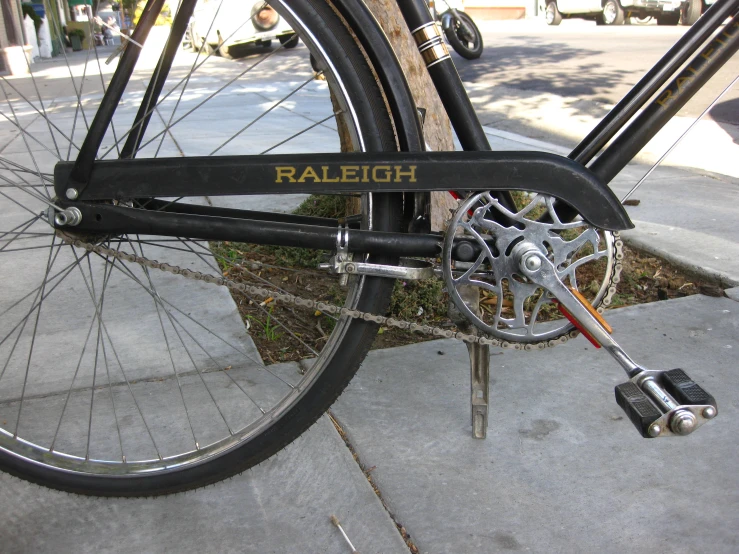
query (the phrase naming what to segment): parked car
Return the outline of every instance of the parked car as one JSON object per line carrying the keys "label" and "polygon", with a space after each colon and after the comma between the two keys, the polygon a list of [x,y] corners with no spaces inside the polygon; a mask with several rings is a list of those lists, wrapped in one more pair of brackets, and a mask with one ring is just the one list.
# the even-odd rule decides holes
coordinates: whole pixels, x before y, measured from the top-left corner
{"label": "parked car", "polygon": [[240,47],[251,45],[269,47],[273,40],[278,40],[286,48],[292,48],[298,44],[298,38],[287,22],[282,19],[276,11],[261,0],[256,1],[240,0],[199,0],[192,16],[189,28],[190,41],[193,49],[203,48],[206,53],[217,52],[226,57],[232,57]]}
{"label": "parked car", "polygon": [[563,19],[574,18],[590,19],[601,25],[621,25],[633,18],[643,21],[654,18],[658,25],[676,25],[680,22],[687,25],[692,25],[706,8],[716,0],[560,0],[540,0],[540,9],[544,14],[547,25],[559,25]]}

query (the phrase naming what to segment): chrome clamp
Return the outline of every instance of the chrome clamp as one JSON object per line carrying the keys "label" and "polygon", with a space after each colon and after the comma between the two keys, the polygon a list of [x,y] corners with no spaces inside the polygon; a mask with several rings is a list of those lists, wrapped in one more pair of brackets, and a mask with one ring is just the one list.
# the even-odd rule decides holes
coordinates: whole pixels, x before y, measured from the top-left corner
{"label": "chrome clamp", "polygon": [[328,263],[320,263],[317,269],[326,270],[334,274],[340,274],[340,286],[346,286],[349,275],[366,275],[397,279],[416,280],[433,278],[435,274],[433,266],[430,262],[408,258],[401,258],[398,265],[377,264],[364,262],[357,262],[353,260],[353,254],[348,251],[349,239],[349,229],[345,226],[341,226],[337,234],[337,248],[336,255],[332,256]]}

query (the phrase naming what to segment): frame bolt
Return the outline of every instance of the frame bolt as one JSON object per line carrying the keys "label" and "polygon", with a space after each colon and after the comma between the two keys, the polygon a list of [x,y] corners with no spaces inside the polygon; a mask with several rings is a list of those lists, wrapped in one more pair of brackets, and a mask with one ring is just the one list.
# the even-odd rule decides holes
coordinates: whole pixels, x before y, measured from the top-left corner
{"label": "frame bolt", "polygon": [[649,435],[653,437],[657,437],[661,434],[662,430],[660,426],[659,425],[655,423],[650,426],[648,430]]}
{"label": "frame bolt", "polygon": [[70,200],[74,200],[78,198],[79,194],[78,190],[74,188],[68,188],[65,193],[66,197]]}
{"label": "frame bolt", "polygon": [[714,407],[710,406],[704,409],[702,413],[703,417],[707,419],[712,419],[716,414],[716,410]]}
{"label": "frame bolt", "polygon": [[355,265],[351,263],[345,265],[345,271],[348,273],[354,273],[356,269]]}

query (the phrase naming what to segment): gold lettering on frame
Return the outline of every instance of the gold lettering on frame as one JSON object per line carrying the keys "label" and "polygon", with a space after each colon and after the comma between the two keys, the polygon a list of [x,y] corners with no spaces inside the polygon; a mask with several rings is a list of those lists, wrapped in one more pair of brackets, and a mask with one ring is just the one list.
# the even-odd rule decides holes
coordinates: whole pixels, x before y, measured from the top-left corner
{"label": "gold lettering on frame", "polygon": [[663,107],[666,107],[670,100],[672,99],[673,95],[672,91],[668,89],[665,92],[661,97],[656,100],[656,103]]}
{"label": "gold lettering on frame", "polygon": [[[416,165],[339,165],[335,166],[327,165],[321,165],[319,171],[311,165],[299,169],[294,166],[275,166],[275,182],[302,183],[309,181],[315,183],[387,183],[391,182],[398,183],[406,182],[411,183],[417,182]],[[664,102],[670,99],[666,96]]]}
{"label": "gold lettering on frame", "polygon": [[[392,171],[390,166],[380,165],[372,167],[372,181],[376,183],[380,183],[391,182],[392,178]],[[381,174],[379,172],[385,172]]]}
{"label": "gold lettering on frame", "polygon": [[298,180],[298,182],[306,182],[307,179],[311,179],[315,182],[321,182],[320,178],[313,168],[311,166],[307,166]]}
{"label": "gold lettering on frame", "polygon": [[287,181],[292,183],[296,182],[295,176],[296,170],[294,167],[284,166],[276,166],[276,183],[280,183],[283,182],[283,179],[287,179]]}
{"label": "gold lettering on frame", "polygon": [[683,85],[693,79],[692,78],[692,77],[687,76],[689,77],[677,77],[676,82],[677,88],[680,93],[683,89]]}
{"label": "gold lettering on frame", "polygon": [[321,181],[324,182],[340,182],[340,178],[337,177],[333,178],[329,178],[328,173],[329,167],[327,166],[322,166],[322,177]]}
{"label": "gold lettering on frame", "polygon": [[341,182],[348,183],[354,183],[359,182],[359,178],[357,173],[361,167],[353,165],[349,166],[341,166]]}
{"label": "gold lettering on frame", "polygon": [[395,178],[394,182],[398,183],[405,182],[402,177],[408,177],[407,182],[414,183],[416,182],[416,178],[415,173],[417,166],[408,166],[404,172],[403,166],[399,166],[394,166],[395,172]]}

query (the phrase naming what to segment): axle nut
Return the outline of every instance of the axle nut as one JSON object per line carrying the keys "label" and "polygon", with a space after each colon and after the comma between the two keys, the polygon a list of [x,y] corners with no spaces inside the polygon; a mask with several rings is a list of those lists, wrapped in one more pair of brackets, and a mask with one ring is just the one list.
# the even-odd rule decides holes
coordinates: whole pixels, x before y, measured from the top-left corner
{"label": "axle nut", "polygon": [[534,253],[526,257],[524,261],[524,265],[526,269],[532,272],[538,271],[542,265],[541,257],[540,259],[539,255]]}
{"label": "axle nut", "polygon": [[670,424],[671,430],[676,434],[684,436],[690,434],[696,427],[696,420],[695,416],[692,412],[685,410],[680,410],[675,413],[672,418]]}

